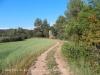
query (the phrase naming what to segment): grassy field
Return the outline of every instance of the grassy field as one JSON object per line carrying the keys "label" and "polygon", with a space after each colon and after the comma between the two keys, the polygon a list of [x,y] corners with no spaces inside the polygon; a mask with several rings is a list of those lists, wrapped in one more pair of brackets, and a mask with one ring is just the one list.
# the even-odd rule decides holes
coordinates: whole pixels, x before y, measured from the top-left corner
{"label": "grassy field", "polygon": [[[14,42],[0,43],[0,73],[3,73],[7,75],[7,74],[10,75],[23,75],[27,72],[26,71],[34,60],[36,60],[37,55],[38,56],[43,52],[49,47],[53,45],[54,43],[54,41],[52,40],[44,39],[40,39],[36,38],[34,39],[30,39],[23,41]],[[12,70],[14,69],[15,71]],[[20,73],[19,71],[20,68]]]}

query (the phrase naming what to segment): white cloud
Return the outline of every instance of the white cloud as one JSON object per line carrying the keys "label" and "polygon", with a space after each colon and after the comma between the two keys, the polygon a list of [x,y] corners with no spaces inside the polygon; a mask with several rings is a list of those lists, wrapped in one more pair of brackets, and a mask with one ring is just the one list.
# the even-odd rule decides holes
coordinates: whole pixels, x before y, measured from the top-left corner
{"label": "white cloud", "polygon": [[33,30],[35,28],[32,26],[28,26],[30,27],[21,27],[24,29]]}
{"label": "white cloud", "polygon": [[[35,29],[34,28],[33,26],[28,26],[30,27],[22,27],[20,28],[31,30]],[[7,28],[1,27],[0,29],[6,30],[4,29],[9,29],[11,28]],[[16,29],[15,27],[14,29]]]}
{"label": "white cloud", "polygon": [[[20,28],[31,30],[35,29],[34,28],[33,26],[28,26],[30,27],[22,27]],[[11,29],[9,28],[2,28],[4,27],[0,28],[1,29],[5,30],[6,29]],[[16,29],[15,27],[14,29]]]}
{"label": "white cloud", "polygon": [[8,28],[0,28],[0,29],[4,29],[5,30],[6,29],[10,29]]}

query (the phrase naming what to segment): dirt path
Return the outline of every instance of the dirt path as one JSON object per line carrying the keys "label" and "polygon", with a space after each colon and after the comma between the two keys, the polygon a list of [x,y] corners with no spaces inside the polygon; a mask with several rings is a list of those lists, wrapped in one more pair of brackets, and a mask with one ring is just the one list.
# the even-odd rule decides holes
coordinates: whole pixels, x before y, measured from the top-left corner
{"label": "dirt path", "polygon": [[36,62],[35,65],[32,65],[29,70],[31,70],[26,74],[29,75],[50,75],[50,73],[51,72],[47,71],[48,66],[47,68],[47,63],[46,59],[47,53],[54,49],[56,49],[56,52],[54,56],[55,58],[55,60],[58,65],[59,66],[57,66],[61,74],[59,75],[71,75],[69,71],[69,68],[67,67],[65,62],[63,58],[60,53],[61,47],[61,43],[57,41],[55,45],[49,48],[48,50],[41,54],[42,55],[38,57]]}
{"label": "dirt path", "polygon": [[58,64],[58,68],[61,73],[60,75],[72,75],[72,74],[69,69],[68,64],[65,60],[63,56],[61,54],[61,48],[62,42],[60,42],[59,46],[56,52],[54,58],[55,56],[56,63]]}

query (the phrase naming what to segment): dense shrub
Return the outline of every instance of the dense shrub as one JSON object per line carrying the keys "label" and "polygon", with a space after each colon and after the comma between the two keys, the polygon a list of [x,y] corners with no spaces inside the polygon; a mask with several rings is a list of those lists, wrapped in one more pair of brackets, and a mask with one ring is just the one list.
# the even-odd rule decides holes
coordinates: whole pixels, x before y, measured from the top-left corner
{"label": "dense shrub", "polygon": [[87,51],[89,50],[85,50],[84,47],[80,47],[75,45],[74,43],[70,42],[66,43],[64,43],[62,49],[62,53],[63,51],[64,55],[70,59],[71,57],[71,60],[76,60],[76,61],[83,57],[85,57],[85,59],[86,59],[88,55],[86,51]]}
{"label": "dense shrub", "polygon": [[14,36],[6,37],[1,37],[0,40],[0,42],[4,42],[17,41],[21,41],[28,38],[26,37],[28,36],[22,35],[18,35]]}
{"label": "dense shrub", "polygon": [[[100,50],[99,50],[94,47],[88,48],[88,49],[83,46],[80,46],[76,45],[72,42],[67,42],[69,43],[64,43],[62,46],[62,51],[63,55],[67,58],[69,62],[74,64],[75,65],[82,71],[82,68],[84,70],[82,75],[90,75],[89,73],[91,72],[87,71],[90,69],[92,74],[91,75],[100,75],[100,70],[99,72],[100,68]],[[85,72],[86,70],[87,72],[86,73],[88,74],[85,74]]]}
{"label": "dense shrub", "polygon": [[0,42],[9,42],[10,41],[10,37],[1,37],[0,40]]}

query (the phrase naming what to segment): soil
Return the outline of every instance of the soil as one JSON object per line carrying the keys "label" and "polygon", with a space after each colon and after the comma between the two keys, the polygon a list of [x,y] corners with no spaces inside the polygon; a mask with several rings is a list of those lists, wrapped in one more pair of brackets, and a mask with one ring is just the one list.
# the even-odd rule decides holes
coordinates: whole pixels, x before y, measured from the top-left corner
{"label": "soil", "polygon": [[58,41],[57,40],[55,45],[51,47],[39,56],[35,62],[35,64],[30,66],[29,71],[27,74],[28,75],[50,75],[50,73],[48,69],[47,64],[46,57],[48,52],[54,49],[56,49],[56,52],[54,56],[55,58],[55,60],[58,65],[57,66],[60,73],[60,75],[72,75],[72,74],[69,69],[68,65],[63,56],[62,57],[60,50],[61,52],[61,47],[62,43]]}
{"label": "soil", "polygon": [[68,66],[68,64],[64,57],[61,55],[61,48],[62,42],[60,42],[60,43],[57,50],[55,54],[55,58],[56,62],[58,65],[59,70],[61,74],[59,75],[73,75],[73,74],[70,70]]}

